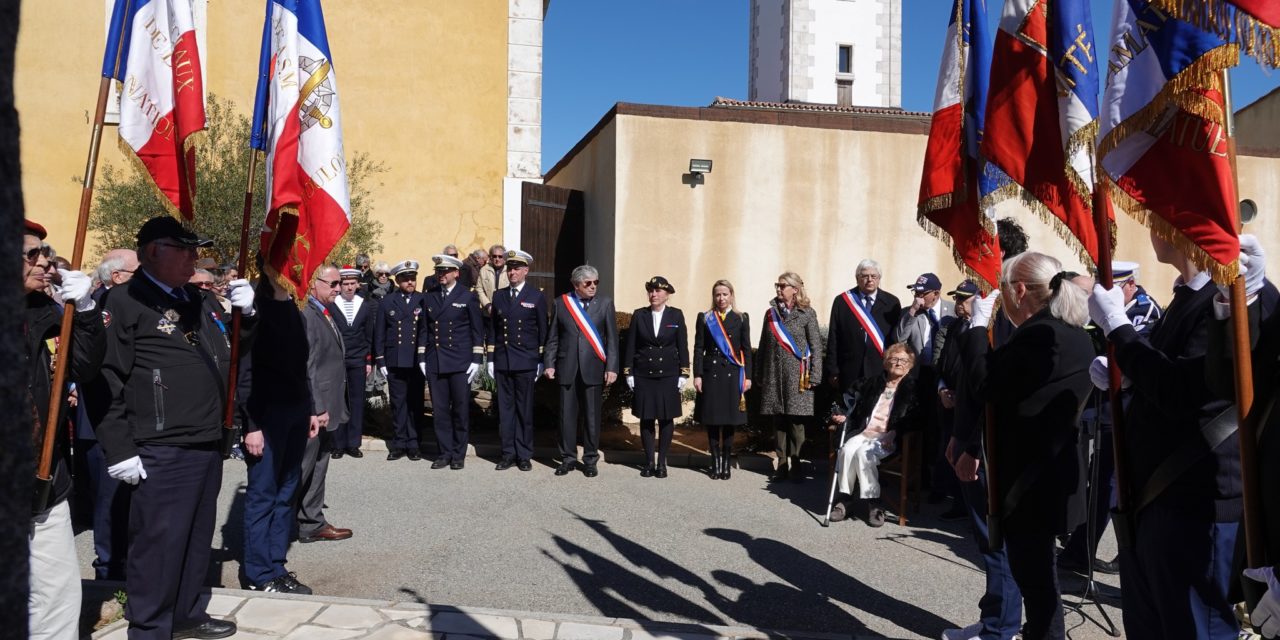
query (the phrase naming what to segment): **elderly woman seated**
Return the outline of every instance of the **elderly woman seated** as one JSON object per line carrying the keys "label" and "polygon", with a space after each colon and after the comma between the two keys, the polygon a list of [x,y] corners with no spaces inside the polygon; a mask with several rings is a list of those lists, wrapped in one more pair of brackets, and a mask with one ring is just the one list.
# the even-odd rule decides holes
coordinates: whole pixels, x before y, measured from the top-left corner
{"label": "elderly woman seated", "polygon": [[831,521],[845,520],[856,503],[852,497],[855,480],[858,487],[858,502],[864,504],[868,526],[882,527],[885,520],[885,511],[880,501],[879,462],[896,450],[896,434],[918,428],[923,414],[916,399],[915,378],[909,375],[915,362],[915,355],[906,344],[898,343],[887,348],[884,355],[884,372],[851,385],[833,411],[828,428],[834,432],[844,424],[844,439],[837,454],[836,465],[838,495],[831,511]]}

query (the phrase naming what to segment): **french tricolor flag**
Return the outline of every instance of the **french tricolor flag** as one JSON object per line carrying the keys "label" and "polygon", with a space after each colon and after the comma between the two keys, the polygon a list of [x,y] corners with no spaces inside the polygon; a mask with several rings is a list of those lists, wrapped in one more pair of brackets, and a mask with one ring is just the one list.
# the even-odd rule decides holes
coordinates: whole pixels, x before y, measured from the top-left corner
{"label": "french tricolor flag", "polygon": [[336,78],[319,0],[268,0],[260,60],[260,73],[254,111],[251,147],[266,152],[268,213],[261,235],[261,248],[269,275],[295,291],[299,300],[305,297],[313,273],[345,235],[350,225],[350,200]]}
{"label": "french tricolor flag", "polygon": [[1185,252],[1218,282],[1229,283],[1238,273],[1237,201],[1229,156],[1222,71],[1238,63],[1238,49],[1218,35],[1183,22],[1149,0],[1120,0],[1114,4],[1112,36],[1109,49],[1108,80],[1103,104],[1098,155],[1101,170],[1119,207]]}
{"label": "french tricolor flag", "polygon": [[987,23],[985,0],[955,0],[950,16],[935,95],[934,108],[922,175],[917,218],[922,227],[951,247],[958,267],[987,291],[998,286],[1001,257],[990,207],[982,207],[983,201],[1001,186],[997,171],[981,158],[979,148],[984,123],[992,49]]}
{"label": "french tricolor flag", "polygon": [[103,76],[116,79],[120,95],[120,120],[118,128],[121,144],[153,180],[170,211],[189,222],[194,218],[195,168],[195,144],[206,125],[201,67],[190,0],[115,0],[103,63]]}
{"label": "french tricolor flag", "polygon": [[1092,216],[1092,197],[1099,89],[1101,85],[1096,61],[1100,53],[1093,38],[1089,0],[1006,0],[995,41],[988,104],[982,148],[983,154],[1013,180],[1024,203],[1057,229],[1059,236],[1077,249],[1083,262],[1092,265],[1098,261],[1098,236]]}

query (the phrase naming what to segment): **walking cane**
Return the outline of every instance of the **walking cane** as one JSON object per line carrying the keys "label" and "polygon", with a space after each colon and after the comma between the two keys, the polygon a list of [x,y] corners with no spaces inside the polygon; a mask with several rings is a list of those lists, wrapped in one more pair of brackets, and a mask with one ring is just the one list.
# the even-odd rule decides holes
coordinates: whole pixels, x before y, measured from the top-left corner
{"label": "walking cane", "polygon": [[[824,518],[821,524],[824,527],[829,527],[831,511],[833,507],[836,490],[839,474],[838,470],[833,469],[831,485],[829,495],[828,504]],[[836,449],[837,452],[844,442],[844,438],[849,422],[849,418],[847,415],[845,420],[842,424],[840,435]],[[838,459],[838,452],[833,461]]]}

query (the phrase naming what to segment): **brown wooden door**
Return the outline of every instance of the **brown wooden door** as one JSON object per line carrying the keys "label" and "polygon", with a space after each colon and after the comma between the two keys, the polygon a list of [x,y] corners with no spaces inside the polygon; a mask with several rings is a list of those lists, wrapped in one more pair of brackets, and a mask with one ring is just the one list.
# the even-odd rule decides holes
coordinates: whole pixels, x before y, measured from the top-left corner
{"label": "brown wooden door", "polygon": [[583,192],[561,187],[525,182],[522,186],[522,216],[520,248],[533,256],[533,265],[527,279],[549,296],[562,294],[571,290],[569,276],[573,269],[585,262]]}

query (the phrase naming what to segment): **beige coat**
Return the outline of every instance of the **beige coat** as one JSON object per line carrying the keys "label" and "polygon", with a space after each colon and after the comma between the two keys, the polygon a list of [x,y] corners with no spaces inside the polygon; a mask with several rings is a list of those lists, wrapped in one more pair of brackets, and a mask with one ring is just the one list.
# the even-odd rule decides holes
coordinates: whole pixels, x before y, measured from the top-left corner
{"label": "beige coat", "polygon": [[480,305],[482,309],[487,309],[491,303],[493,295],[495,291],[509,286],[508,273],[508,268],[504,267],[502,273],[495,284],[495,268],[491,265],[487,264],[480,269],[480,280],[475,289]]}

